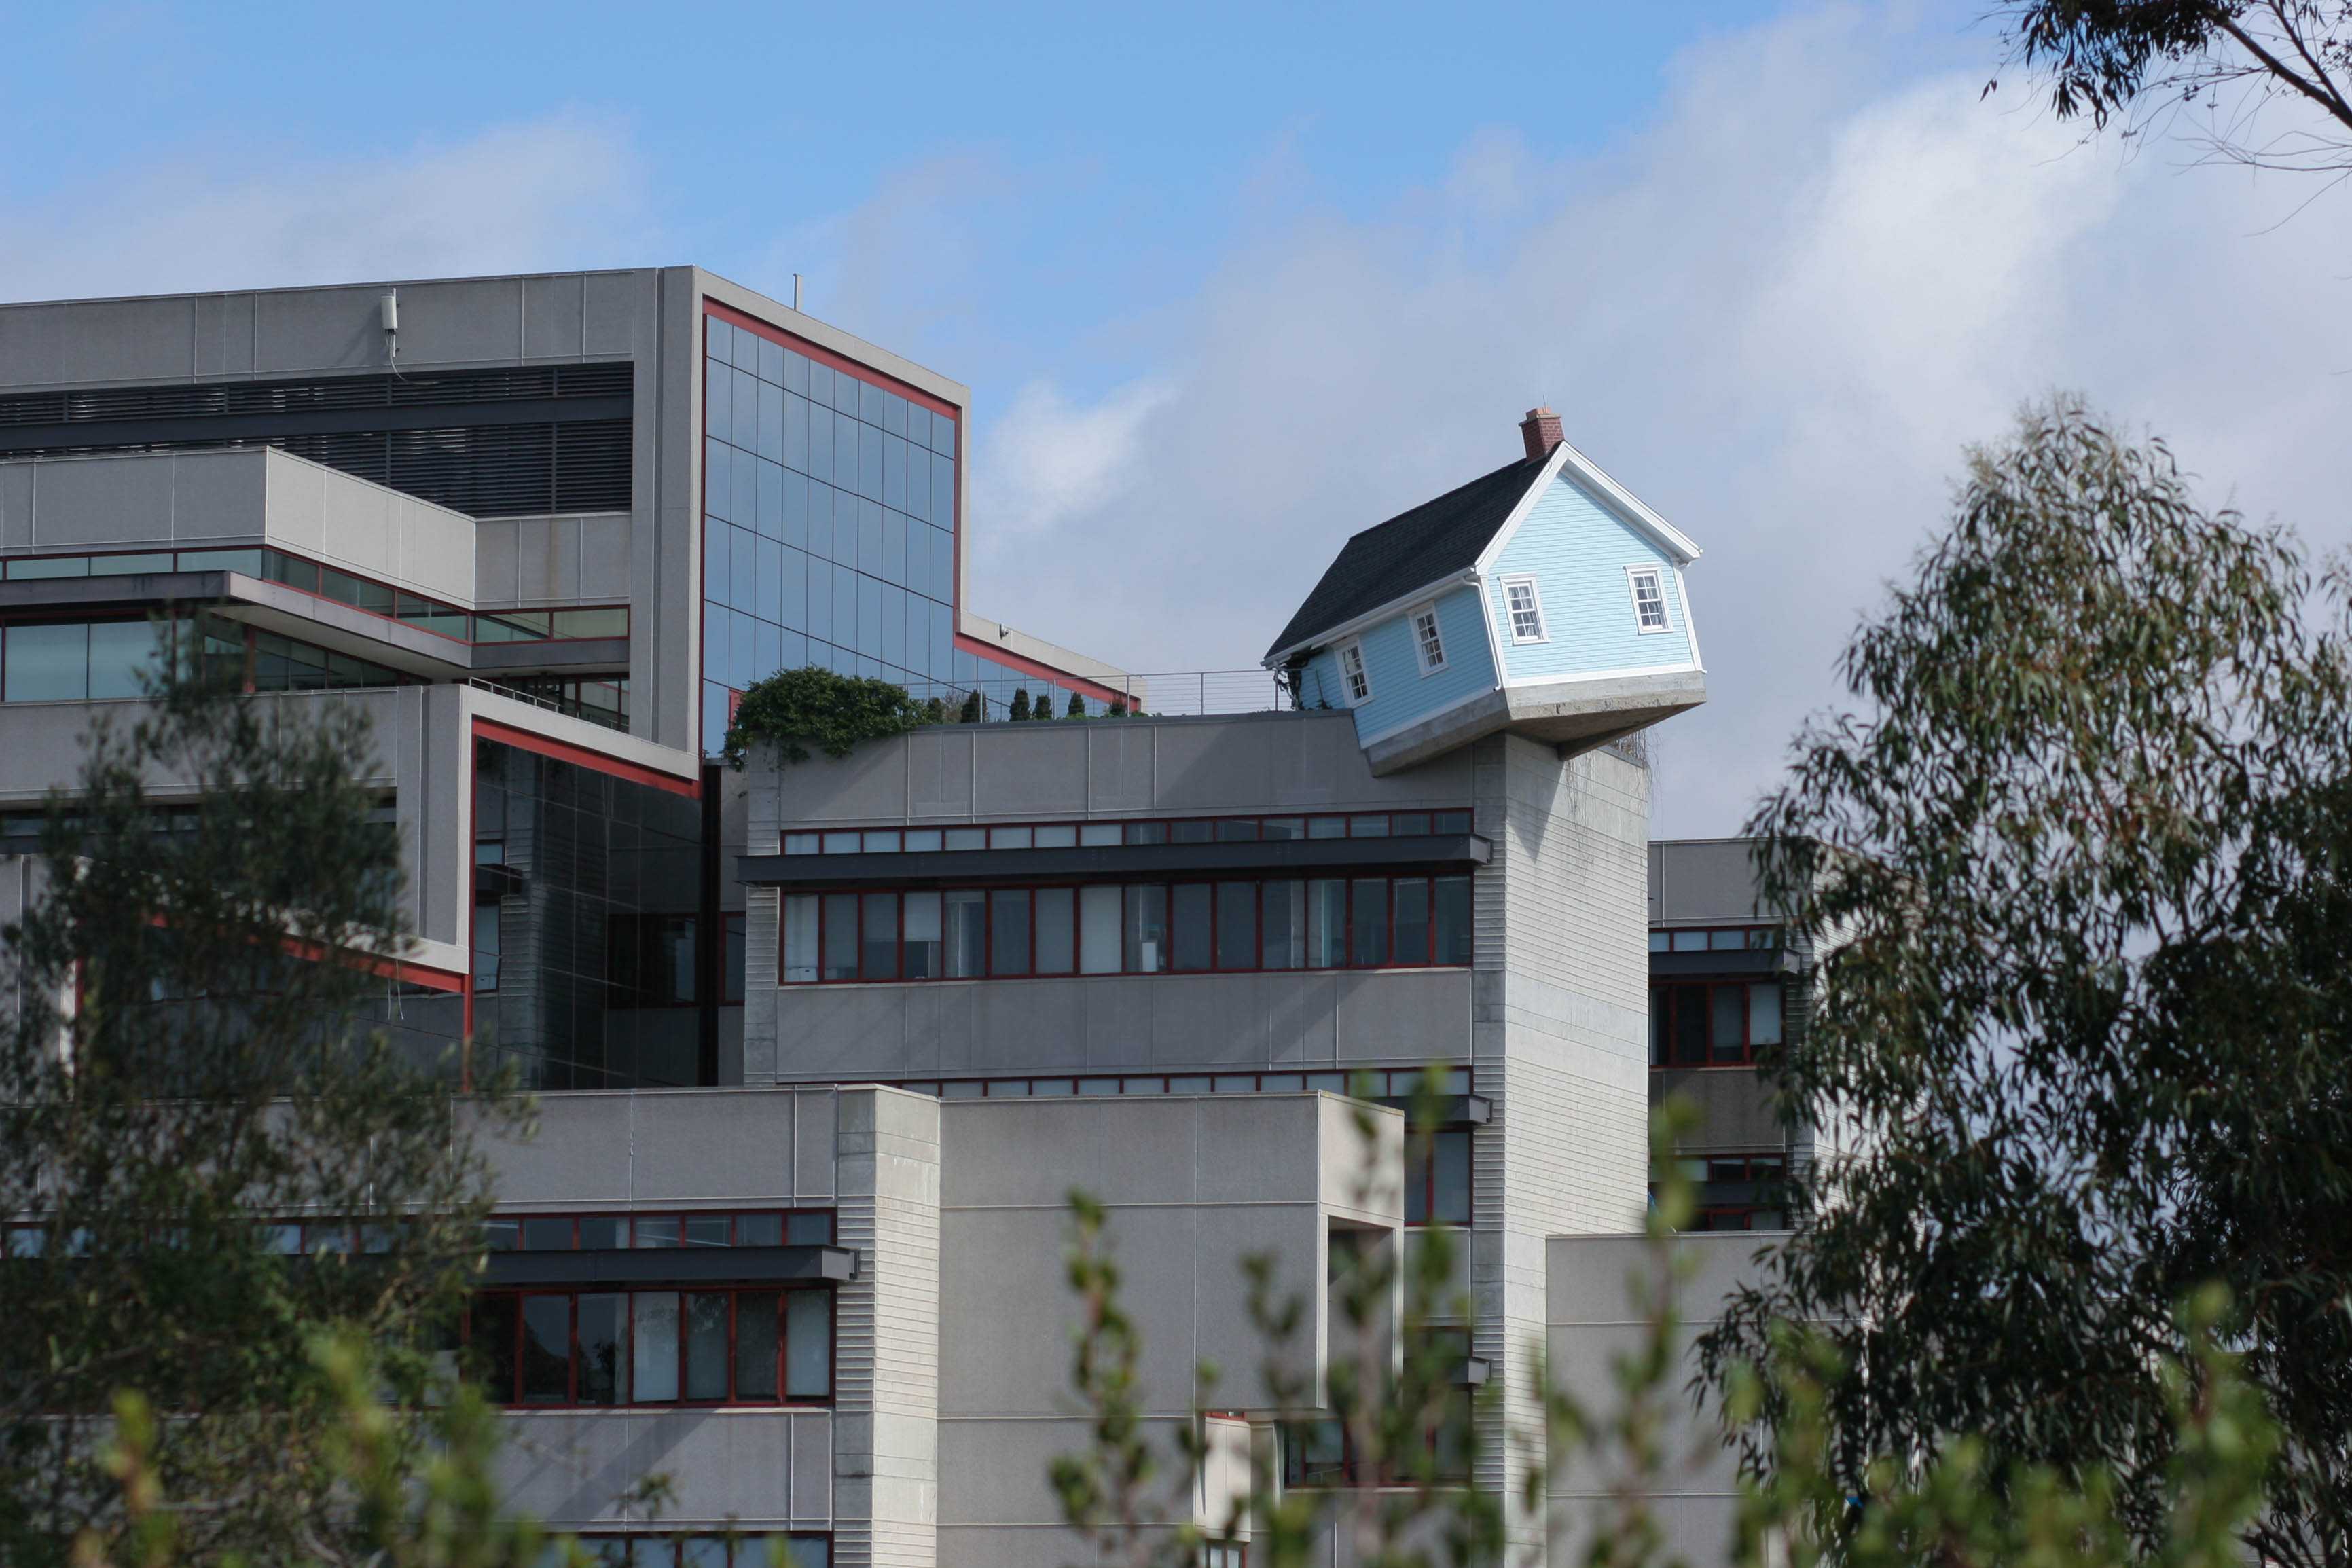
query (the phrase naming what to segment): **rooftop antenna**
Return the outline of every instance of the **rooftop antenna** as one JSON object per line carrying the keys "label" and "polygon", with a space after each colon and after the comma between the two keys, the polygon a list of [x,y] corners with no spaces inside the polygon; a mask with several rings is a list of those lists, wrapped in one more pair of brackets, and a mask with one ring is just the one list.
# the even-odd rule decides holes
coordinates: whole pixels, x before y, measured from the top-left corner
{"label": "rooftop antenna", "polygon": [[396,376],[399,329],[397,290],[383,294],[380,299],[381,324],[388,363]]}
{"label": "rooftop antenna", "polygon": [[795,271],[793,275],[793,281],[792,305],[796,313],[802,311],[803,287],[803,275]]}

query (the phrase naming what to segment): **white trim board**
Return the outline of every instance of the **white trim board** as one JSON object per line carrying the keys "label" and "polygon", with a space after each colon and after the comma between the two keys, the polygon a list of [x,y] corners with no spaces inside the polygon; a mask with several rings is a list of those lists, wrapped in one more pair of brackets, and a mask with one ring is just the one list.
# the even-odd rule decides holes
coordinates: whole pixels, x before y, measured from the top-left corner
{"label": "white trim board", "polygon": [[1275,669],[1292,653],[1307,648],[1329,646],[1420,603],[1439,597],[1455,586],[1477,584],[1478,573],[1473,569],[1465,569],[1418,587],[1347,620],[1317,631],[1300,641],[1273,651],[1260,663],[1263,668]]}
{"label": "white trim board", "polygon": [[1694,660],[1659,665],[1622,667],[1573,674],[1535,674],[1511,677],[1500,683],[1507,689],[1557,685],[1571,685],[1615,679],[1684,673],[1705,673],[1703,666]]}
{"label": "white trim board", "polygon": [[1700,549],[1564,440],[1553,452],[1535,485],[1481,553],[1475,568],[1482,575],[1487,574],[1522,526],[1537,495],[1564,470],[1570,470],[1580,486],[1622,522],[1645,534],[1675,558],[1677,568],[1701,556]]}

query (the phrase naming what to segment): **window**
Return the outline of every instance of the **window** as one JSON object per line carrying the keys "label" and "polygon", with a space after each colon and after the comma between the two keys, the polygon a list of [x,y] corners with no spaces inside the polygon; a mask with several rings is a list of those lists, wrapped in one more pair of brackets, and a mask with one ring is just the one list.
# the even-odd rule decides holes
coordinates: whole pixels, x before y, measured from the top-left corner
{"label": "window", "polygon": [[1503,584],[1513,641],[1516,644],[1545,641],[1546,634],[1537,585],[1532,578],[1506,579]]}
{"label": "window", "polygon": [[1681,1161],[1685,1174],[1695,1186],[1695,1211],[1688,1228],[1694,1231],[1778,1230],[1788,1227],[1787,1159],[1778,1151],[1749,1155],[1713,1155]]}
{"label": "window", "polygon": [[1666,632],[1669,626],[1662,583],[1662,569],[1654,566],[1629,568],[1629,582],[1636,620],[1637,630],[1643,633]]}
{"label": "window", "polygon": [[470,1305],[464,1339],[472,1371],[494,1404],[564,1406],[693,1403],[769,1405],[827,1400],[832,1396],[833,1298],[826,1289],[736,1288],[704,1290],[566,1290],[478,1292]]}
{"label": "window", "polygon": [[1473,954],[1473,878],[1465,874],[1396,878],[1239,879],[1176,883],[1062,884],[885,893],[792,894],[782,899],[780,983],[783,985],[1184,972],[1468,966]]}
{"label": "window", "polygon": [[1371,694],[1368,673],[1363,660],[1360,643],[1351,642],[1340,646],[1338,654],[1349,702],[1352,705],[1368,701]]}
{"label": "window", "polygon": [[1436,608],[1433,603],[1423,606],[1412,612],[1410,617],[1422,674],[1425,676],[1444,670],[1447,664]]}
{"label": "window", "polygon": [[666,1532],[631,1535],[581,1535],[577,1542],[587,1562],[598,1568],[770,1568],[772,1562],[780,1560],[786,1568],[830,1568],[832,1537],[821,1534],[763,1535],[756,1534],[698,1535],[679,1536]]}
{"label": "window", "polygon": [[1783,1040],[1781,995],[1779,982],[1723,982],[1694,981],[1655,984],[1652,987],[1650,1056],[1652,1067],[1748,1066]]}
{"label": "window", "polygon": [[1405,1218],[1407,1225],[1423,1226],[1440,1223],[1456,1227],[1468,1227],[1472,1217],[1472,1134],[1468,1129],[1455,1128],[1407,1135],[1405,1154]]}

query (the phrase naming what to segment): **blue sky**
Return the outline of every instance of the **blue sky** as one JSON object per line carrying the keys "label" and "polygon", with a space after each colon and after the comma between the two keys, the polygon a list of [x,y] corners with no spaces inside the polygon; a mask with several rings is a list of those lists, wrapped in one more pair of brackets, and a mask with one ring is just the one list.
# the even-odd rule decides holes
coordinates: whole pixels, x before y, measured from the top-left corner
{"label": "blue sky", "polygon": [[1707,549],[1688,581],[1715,700],[1658,732],[1657,831],[1735,831],[1801,715],[1832,700],[1836,648],[1937,520],[1966,443],[1997,436],[2021,401],[2066,386],[2172,439],[2210,493],[2341,544],[2352,313],[2342,308],[2352,197],[2256,179],[2053,124],[2016,78],[1981,99],[2000,51],[1975,1],[1402,7],[462,6],[0,5],[0,299],[689,261],[779,295],[803,271],[811,310],[973,387],[973,607],[1139,671],[1248,667],[1347,535],[1510,457],[1521,411],[1548,400],[1576,444]]}

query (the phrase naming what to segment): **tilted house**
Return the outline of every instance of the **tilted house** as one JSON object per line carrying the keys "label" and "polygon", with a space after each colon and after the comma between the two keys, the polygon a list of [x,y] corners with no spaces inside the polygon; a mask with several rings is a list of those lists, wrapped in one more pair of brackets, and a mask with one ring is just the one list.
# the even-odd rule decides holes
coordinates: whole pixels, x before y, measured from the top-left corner
{"label": "tilted house", "polygon": [[1633,732],[1705,701],[1705,672],[1684,589],[1683,569],[1701,554],[1697,547],[1564,441],[1557,414],[1537,408],[1521,425],[1526,456],[1351,538],[1265,655],[1265,665],[1289,674],[1303,706],[1353,709],[1359,737],[1375,773],[1390,773],[1501,730],[1558,744],[1568,756]]}

